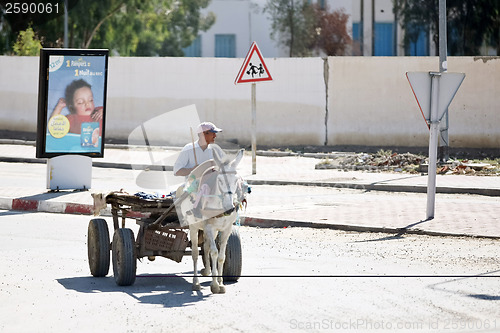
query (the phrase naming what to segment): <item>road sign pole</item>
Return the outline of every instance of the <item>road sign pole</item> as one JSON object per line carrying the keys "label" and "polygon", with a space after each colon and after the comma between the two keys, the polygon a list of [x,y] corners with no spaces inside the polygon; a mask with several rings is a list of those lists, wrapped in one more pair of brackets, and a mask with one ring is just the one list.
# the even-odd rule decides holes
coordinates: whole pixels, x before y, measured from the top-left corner
{"label": "road sign pole", "polygon": [[256,174],[256,82],[267,81],[273,81],[272,77],[268,70],[261,53],[255,41],[253,42],[240,70],[235,80],[235,84],[244,83],[252,83],[251,94],[251,106],[252,116],[251,135],[252,157],[252,174]]}
{"label": "road sign pole", "polygon": [[256,83],[252,83],[251,94],[251,105],[252,115],[251,134],[252,156],[252,174],[256,174]]}
{"label": "road sign pole", "polygon": [[428,180],[427,193],[427,219],[433,219],[435,207],[436,179],[437,158],[440,130],[439,126],[444,114],[454,97],[465,77],[465,73],[431,72],[407,72],[407,77],[420,109],[430,129],[429,146]]}
{"label": "road sign pole", "polygon": [[427,201],[427,219],[429,220],[434,218],[435,204],[436,182],[437,148],[438,150],[439,132],[439,117],[438,113],[439,91],[439,85],[440,73],[431,72],[431,95],[430,120],[429,156],[428,171]]}

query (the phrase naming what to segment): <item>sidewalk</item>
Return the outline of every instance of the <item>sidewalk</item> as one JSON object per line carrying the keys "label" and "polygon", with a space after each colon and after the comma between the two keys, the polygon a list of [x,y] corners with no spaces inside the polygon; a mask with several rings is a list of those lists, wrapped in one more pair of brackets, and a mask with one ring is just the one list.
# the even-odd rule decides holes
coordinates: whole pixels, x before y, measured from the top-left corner
{"label": "sidewalk", "polygon": [[[313,167],[321,160],[312,157],[294,156],[277,156],[273,153],[266,152],[257,156],[257,174],[252,175],[250,154],[246,155],[240,165],[239,172],[252,185],[259,185],[249,199],[249,205],[241,224],[265,227],[303,226],[349,230],[400,233],[417,233],[439,235],[462,235],[500,238],[500,199],[500,177],[485,177],[458,175],[437,175],[437,194],[435,219],[425,222],[427,176],[398,173],[378,173],[357,171],[317,170]],[[94,159],[92,191],[77,192],[67,191],[51,193],[46,190],[46,167],[43,160],[36,160],[34,145],[24,142],[7,142],[3,139],[0,143],[0,180],[3,184],[0,190],[0,209],[63,213],[92,214],[93,209],[91,192],[107,192],[136,186],[133,169],[142,169],[150,164],[151,160],[165,162],[167,169],[177,148],[154,149],[150,151],[139,147],[107,146],[103,159]],[[339,188],[352,190],[339,196]],[[109,210],[102,213],[109,216]]]}

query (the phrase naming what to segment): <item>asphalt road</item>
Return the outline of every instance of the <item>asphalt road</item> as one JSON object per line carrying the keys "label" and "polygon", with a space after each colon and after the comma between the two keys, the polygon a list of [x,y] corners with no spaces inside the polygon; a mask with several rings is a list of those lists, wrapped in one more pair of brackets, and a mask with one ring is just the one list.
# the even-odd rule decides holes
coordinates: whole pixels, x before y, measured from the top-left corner
{"label": "asphalt road", "polygon": [[490,239],[433,237],[412,235],[394,235],[371,233],[351,233],[331,230],[299,228],[267,229],[240,227],[243,246],[243,276],[239,282],[228,285],[226,294],[211,295],[208,278],[201,278],[202,291],[191,292],[192,261],[188,256],[179,264],[163,258],[138,263],[138,278],[132,287],[118,287],[111,276],[100,278],[91,278],[87,261],[86,238],[89,216],[0,211],[0,315],[0,332],[170,332],[174,331],[197,332],[219,331],[226,332],[344,331],[463,332],[494,332],[500,330],[500,276],[499,241]]}

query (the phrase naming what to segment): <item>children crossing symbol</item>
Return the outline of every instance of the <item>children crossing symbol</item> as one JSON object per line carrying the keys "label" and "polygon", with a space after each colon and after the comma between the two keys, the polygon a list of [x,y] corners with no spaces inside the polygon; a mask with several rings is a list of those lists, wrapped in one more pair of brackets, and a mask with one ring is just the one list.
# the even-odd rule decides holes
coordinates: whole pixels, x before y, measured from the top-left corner
{"label": "children crossing symbol", "polygon": [[272,81],[272,77],[268,70],[261,53],[256,43],[253,42],[240,70],[235,80],[235,84],[241,83],[245,83],[267,81]]}
{"label": "children crossing symbol", "polygon": [[259,78],[260,77],[265,73],[265,71],[262,64],[258,64],[260,65],[258,67],[250,63],[249,66],[249,70],[246,72],[247,74],[252,76],[253,79],[254,75],[255,74],[259,74]]}

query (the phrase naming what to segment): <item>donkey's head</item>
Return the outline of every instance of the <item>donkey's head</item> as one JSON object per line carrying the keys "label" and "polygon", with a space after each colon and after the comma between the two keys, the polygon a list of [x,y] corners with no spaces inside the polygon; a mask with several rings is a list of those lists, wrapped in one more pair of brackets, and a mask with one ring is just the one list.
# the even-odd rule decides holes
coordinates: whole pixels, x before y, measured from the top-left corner
{"label": "donkey's head", "polygon": [[218,174],[216,184],[216,192],[221,198],[224,211],[228,211],[235,208],[235,204],[238,200],[237,194],[238,188],[241,184],[239,183],[241,178],[237,174],[236,168],[241,161],[245,149],[241,149],[237,154],[234,160],[229,161],[220,148],[213,151],[214,160],[218,169]]}

